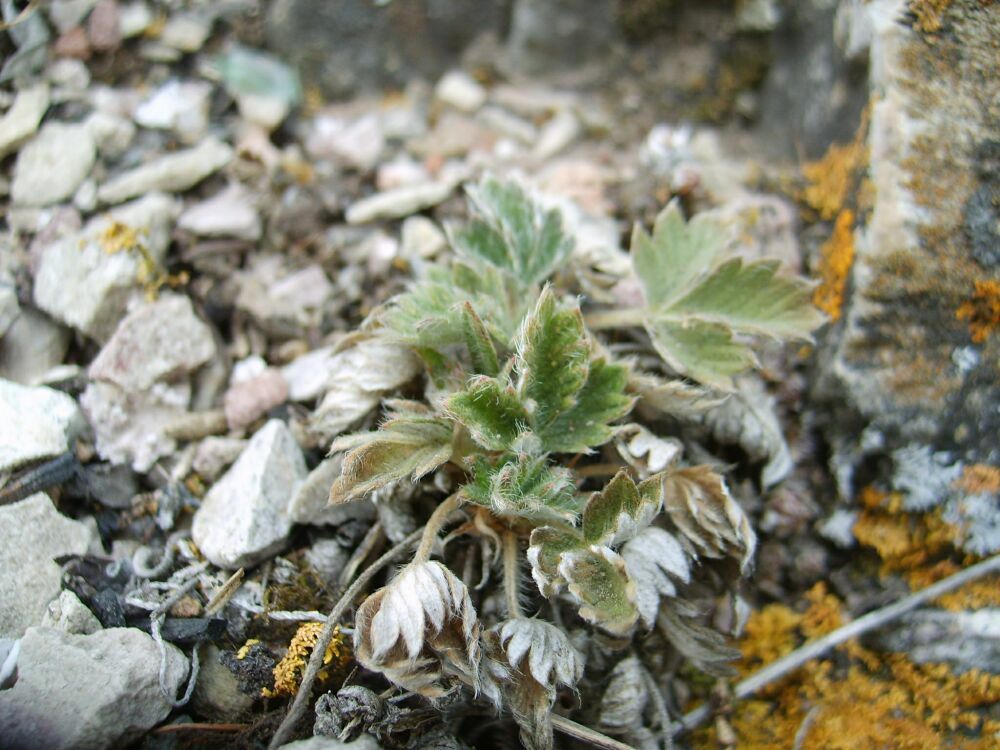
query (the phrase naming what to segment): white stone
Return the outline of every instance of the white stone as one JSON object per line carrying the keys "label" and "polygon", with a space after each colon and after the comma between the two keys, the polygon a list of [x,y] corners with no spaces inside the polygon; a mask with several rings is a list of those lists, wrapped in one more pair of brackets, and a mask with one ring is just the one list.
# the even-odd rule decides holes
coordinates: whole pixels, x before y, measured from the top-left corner
{"label": "white stone", "polygon": [[146,2],[140,1],[124,4],[120,7],[119,22],[119,30],[123,39],[128,39],[140,35],[153,24],[155,17]]}
{"label": "white stone", "polygon": [[39,125],[49,105],[50,97],[49,87],[44,83],[19,91],[13,104],[0,120],[0,158],[15,150],[38,130]]}
{"label": "white stone", "polygon": [[98,0],[52,0],[47,10],[50,19],[58,32],[62,34],[83,23],[86,16],[96,4]]}
{"label": "white stone", "polygon": [[205,557],[219,567],[230,569],[256,564],[277,552],[285,543],[292,524],[287,513],[289,502],[299,483],[305,479],[307,472],[301,451],[287,426],[279,420],[271,420],[255,434],[244,452],[229,470],[209,491],[195,515],[192,527],[192,538]]}
{"label": "white stone", "polygon": [[85,635],[96,632],[102,629],[101,623],[93,613],[83,603],[75,593],[64,589],[59,594],[58,598],[54,599],[49,603],[41,622],[41,626],[59,629],[65,633]]}
{"label": "white stone", "polygon": [[291,102],[281,97],[245,93],[236,96],[237,106],[242,117],[249,122],[260,127],[269,132],[275,130],[287,117],[291,109]]}
{"label": "white stone", "polygon": [[91,220],[81,232],[55,241],[42,250],[35,278],[34,299],[39,308],[61,321],[98,340],[106,340],[124,315],[130,298],[139,296],[141,256],[138,252],[126,250],[110,253],[100,244],[102,235],[114,221],[136,230],[150,257],[156,263],[161,263],[170,239],[170,226],[177,204],[170,197],[160,194],[152,194]]}
{"label": "white stone", "polygon": [[496,131],[523,144],[534,144],[538,137],[538,128],[529,121],[511,113],[506,110],[496,106],[485,106],[479,113],[479,119]]}
{"label": "white stone", "polygon": [[486,90],[474,78],[462,71],[451,71],[443,76],[439,81],[435,89],[435,96],[438,101],[467,113],[475,112],[484,104],[488,96]]}
{"label": "white stone", "polygon": [[277,750],[381,750],[381,746],[373,736],[367,734],[363,734],[351,742],[344,742],[333,737],[318,735],[308,739],[291,742],[280,746]]}
{"label": "white stone", "polygon": [[178,227],[200,236],[213,237],[233,237],[253,241],[260,238],[262,229],[260,217],[255,207],[254,196],[238,182],[234,182],[225,189],[212,197],[185,209],[178,221]]}
{"label": "white stone", "polygon": [[335,292],[335,288],[319,265],[310,265],[291,273],[283,274],[284,259],[278,256],[260,257],[252,268],[239,276],[239,290],[236,301],[237,306],[251,315],[267,332],[279,337],[300,335],[304,330],[318,325],[326,308]]}
{"label": "white stone", "polygon": [[[159,676],[160,654],[152,637],[135,628],[114,628],[87,635],[71,635],[52,628],[31,628],[21,640],[18,661],[18,678],[13,687],[0,692],[0,734],[6,747],[54,750],[98,749],[127,746],[169,715],[173,707],[170,698],[161,691]],[[165,688],[172,697],[178,693],[188,673],[188,661],[179,649],[166,643]]]}
{"label": "white stone", "polygon": [[13,284],[7,280],[0,278],[0,340],[4,337],[19,316],[21,311],[16,290]]}
{"label": "white stone", "polygon": [[197,146],[160,157],[151,162],[119,175],[102,185],[98,192],[99,201],[106,204],[119,203],[133,197],[153,191],[177,192],[186,190],[229,163],[233,156],[233,148],[210,136]]}
{"label": "white stone", "polygon": [[97,186],[95,180],[88,177],[81,184],[73,195],[73,205],[83,213],[89,213],[96,209],[97,205]]}
{"label": "white stone", "polygon": [[173,79],[162,85],[145,100],[136,110],[134,116],[135,122],[146,128],[167,130],[175,132],[182,142],[189,144],[195,143],[203,137],[208,127],[209,109],[212,87],[209,83],[201,81],[184,81]]}
{"label": "white stone", "polygon": [[59,514],[48,495],[37,493],[27,498],[6,506],[0,506],[0,601],[4,602],[0,610],[0,637],[21,637],[26,629],[41,622],[50,601],[59,595],[61,583],[61,570],[54,558],[70,554],[84,554],[94,538],[90,527]]}
{"label": "white stone", "polygon": [[296,523],[319,525],[339,525],[350,520],[358,520],[367,521],[374,520],[376,513],[374,504],[366,497],[335,505],[328,504],[330,487],[341,472],[342,456],[336,455],[326,459],[313,469],[294,495],[289,505],[289,517]]}
{"label": "white stone", "polygon": [[349,207],[346,213],[346,218],[349,224],[361,224],[383,219],[392,219],[405,217],[443,202],[454,191],[454,184],[450,182],[431,182],[403,187],[378,193],[356,202]]}
{"label": "white stone", "polygon": [[204,479],[213,483],[239,456],[246,448],[248,441],[243,439],[220,436],[211,436],[202,440],[199,444],[192,463],[192,468]]}
{"label": "white stone", "polygon": [[167,47],[186,53],[197,52],[203,46],[211,31],[211,21],[197,13],[178,12],[172,14],[160,34],[159,42]]}
{"label": "white stone", "polygon": [[560,111],[543,126],[533,150],[533,156],[540,160],[551,158],[566,148],[579,137],[582,131],[582,127],[579,120],[570,109]]}
{"label": "white stone", "polygon": [[85,125],[51,122],[43,126],[37,136],[20,150],[15,166],[11,192],[13,202],[21,205],[42,206],[54,204],[70,198],[89,173],[96,158],[96,148],[89,130]]}
{"label": "white stone", "polygon": [[52,62],[46,72],[50,82],[54,85],[53,100],[57,102],[64,101],[68,98],[76,98],[82,96],[91,82],[90,72],[85,63],[80,60],[69,58],[61,58]]}
{"label": "white stone", "polygon": [[818,524],[817,530],[819,534],[839,547],[846,549],[856,546],[856,540],[853,529],[858,519],[858,512],[854,510],[842,509],[835,509],[828,517]]}
{"label": "white stone", "polygon": [[148,389],[157,381],[187,375],[216,355],[216,347],[211,329],[197,317],[187,296],[175,294],[163,294],[155,301],[138,306],[123,319],[113,335],[91,363],[88,373],[91,379],[111,382],[126,390],[135,391]]}
{"label": "white stone", "polygon": [[372,113],[355,118],[324,115],[318,116],[313,122],[311,131],[306,140],[306,149],[314,158],[331,158],[360,170],[367,171],[375,167],[385,147],[385,137],[379,118]]}
{"label": "white stone", "polygon": [[130,146],[135,136],[136,126],[131,120],[114,114],[95,110],[84,122],[89,129],[94,140],[98,151],[103,157],[116,158],[122,155]]}
{"label": "white stone", "polygon": [[296,358],[281,369],[289,388],[289,400],[302,402],[312,400],[319,397],[325,390],[336,361],[333,346],[313,350]]}
{"label": "white stone", "polygon": [[71,442],[83,425],[80,412],[74,399],[65,393],[44,387],[28,387],[0,378],[0,472],[7,471],[36,460],[54,457],[63,453],[71,447]]}
{"label": "white stone", "polygon": [[413,216],[404,220],[401,232],[401,248],[403,257],[410,261],[431,259],[447,247],[447,240],[444,233],[435,222],[425,216]]}

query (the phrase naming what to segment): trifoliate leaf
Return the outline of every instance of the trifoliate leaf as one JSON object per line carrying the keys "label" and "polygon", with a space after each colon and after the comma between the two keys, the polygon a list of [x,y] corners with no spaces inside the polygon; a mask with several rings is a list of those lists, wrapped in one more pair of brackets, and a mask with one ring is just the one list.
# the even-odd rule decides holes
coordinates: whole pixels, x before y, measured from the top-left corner
{"label": "trifoliate leaf", "polygon": [[646,527],[622,547],[621,556],[625,560],[629,577],[636,586],[636,604],[644,628],[653,628],[662,598],[674,597],[677,593],[676,582],[688,583],[690,579],[690,566],[688,557],[680,543],[669,532],[657,527]]}
{"label": "trifoliate leaf", "polygon": [[397,402],[396,408],[378,431],[345,436],[334,441],[331,451],[348,451],[343,460],[341,476],[336,479],[329,494],[331,503],[345,502],[400,479],[408,477],[415,481],[450,459],[452,452],[453,429],[448,421],[435,417],[419,404],[408,407]]}
{"label": "trifoliate leaf", "polygon": [[649,308],[665,308],[678,299],[709,270],[725,246],[726,238],[717,224],[699,215],[686,223],[676,200],[669,203],[655,219],[652,237],[637,225],[633,231],[630,251],[634,270],[645,292],[646,303]]}
{"label": "trifoliate leaf", "polygon": [[712,558],[732,557],[739,561],[741,570],[745,570],[752,558],[756,543],[756,537],[744,512],[730,494],[723,478],[709,467],[701,465],[682,469],[668,473],[662,479],[664,509],[677,531],[677,538],[693,559],[702,556]]}
{"label": "trifoliate leaf", "polygon": [[694,608],[682,606],[677,600],[674,604],[661,606],[660,621],[660,631],[678,651],[691,661],[696,667],[709,674],[720,677],[727,677],[734,674],[734,670],[728,663],[740,657],[740,652],[728,645],[727,639],[718,632],[699,623],[696,618],[701,615]]}
{"label": "trifoliate leaf", "polygon": [[463,331],[466,347],[468,349],[474,373],[490,376],[495,376],[500,372],[500,366],[496,350],[491,337],[482,320],[477,314],[469,302],[465,302],[462,307],[463,325]]}
{"label": "trifoliate leaf", "polygon": [[529,198],[521,187],[511,182],[502,182],[487,176],[478,185],[467,188],[474,219],[463,229],[450,231],[451,242],[461,256],[480,260],[505,271],[524,284],[531,285],[544,281],[573,251],[573,239],[563,231],[561,215],[557,210],[546,210]]}
{"label": "trifoliate leaf", "polygon": [[412,285],[409,290],[393,298],[379,317],[385,329],[385,336],[395,342],[411,346],[437,349],[462,342],[463,331],[460,305],[470,296],[452,283],[447,273],[441,269],[431,269],[425,279]]}
{"label": "trifoliate leaf", "polygon": [[706,384],[725,390],[732,389],[732,376],[757,364],[757,359],[748,347],[734,339],[732,330],[725,325],[694,320],[679,322],[651,317],[646,321],[646,328],[658,353],[673,370]]}
{"label": "trifoliate leaf", "polygon": [[504,384],[501,380],[484,376],[470,378],[464,390],[452,395],[446,402],[445,408],[452,417],[467,427],[474,440],[488,450],[509,450],[520,434],[527,430],[529,417],[513,387]]}
{"label": "trifoliate leaf", "polygon": [[641,410],[649,410],[681,420],[697,420],[706,412],[723,403],[727,396],[716,391],[687,383],[678,379],[668,380],[652,374],[631,370],[629,376],[628,391],[637,395],[639,399],[637,407]]}
{"label": "trifoliate leaf", "polygon": [[527,555],[532,570],[532,576],[542,595],[548,597],[560,589],[565,582],[559,574],[559,564],[562,554],[568,551],[582,549],[586,546],[581,533],[569,525],[551,525],[535,528],[531,533]]}
{"label": "trifoliate leaf", "polygon": [[518,372],[518,392],[529,406],[534,428],[539,434],[543,433],[556,417],[572,408],[588,377],[590,350],[580,309],[560,306],[551,287],[545,287],[534,310],[525,320],[518,337],[516,365]]}
{"label": "trifoliate leaf", "polygon": [[643,714],[649,701],[649,691],[643,673],[643,667],[638,657],[630,656],[620,661],[607,677],[607,686],[601,700],[599,716],[599,724],[601,728],[615,734],[627,733],[641,727],[643,723]]}
{"label": "trifoliate leaf", "polygon": [[582,530],[585,541],[592,545],[616,546],[634,537],[649,524],[659,511],[661,502],[658,479],[646,484],[645,491],[641,494],[635,483],[624,471],[620,471],[605,487],[601,492],[595,493],[589,499],[583,511]]}
{"label": "trifoliate leaf", "polygon": [[578,507],[571,475],[569,471],[560,467],[550,466],[544,457],[535,457],[523,455],[507,455],[495,465],[484,459],[477,461],[472,468],[472,480],[462,488],[465,495],[473,502],[491,508],[495,514],[521,517],[538,520],[567,520],[575,517]]}
{"label": "trifoliate leaf", "polygon": [[624,636],[630,633],[638,618],[638,611],[635,604],[635,586],[628,578],[624,559],[607,547],[595,546],[584,549],[566,551],[560,556],[558,574],[566,581],[568,590],[578,604],[580,617],[613,635]]}
{"label": "trifoliate leaf", "polygon": [[634,399],[625,393],[628,380],[628,371],[626,367],[608,363],[603,359],[593,359],[590,364],[586,381],[576,397],[575,405],[555,418],[546,428],[539,431],[539,437],[545,450],[556,452],[585,452],[610,440],[614,431],[608,424],[624,416],[631,410]]}

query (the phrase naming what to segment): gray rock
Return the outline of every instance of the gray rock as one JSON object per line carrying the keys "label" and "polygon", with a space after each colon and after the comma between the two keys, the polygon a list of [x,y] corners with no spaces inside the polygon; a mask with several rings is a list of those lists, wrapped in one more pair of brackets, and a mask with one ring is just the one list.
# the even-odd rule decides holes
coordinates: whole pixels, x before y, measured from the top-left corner
{"label": "gray rock", "polygon": [[818,524],[817,530],[819,534],[839,547],[846,549],[855,546],[856,540],[853,530],[858,518],[857,511],[840,508],[836,510]]}
{"label": "gray rock", "polygon": [[305,479],[307,472],[301,451],[287,426],[279,420],[271,420],[254,435],[246,449],[229,471],[211,488],[194,517],[191,536],[204,555],[214,564],[224,568],[235,568],[252,565],[265,559],[282,547],[291,528],[287,512],[290,499],[298,484]]}
{"label": "gray rock", "polygon": [[192,463],[192,468],[204,479],[213,483],[239,456],[247,446],[248,441],[243,439],[218,436],[211,436],[202,440],[199,444]]}
{"label": "gray rock", "polygon": [[98,340],[107,340],[126,311],[129,300],[140,296],[139,274],[142,260],[138,252],[125,248],[117,252],[108,252],[106,233],[114,221],[134,230],[154,263],[161,263],[169,243],[172,217],[176,209],[175,201],[167,196],[155,193],[111,211],[109,216],[96,217],[79,233],[56,240],[43,249],[35,276],[34,299],[39,308],[58,320]]}
{"label": "gray rock", "polygon": [[156,381],[173,379],[190,373],[216,355],[216,346],[211,329],[197,317],[187,296],[175,294],[163,294],[156,301],[144,304],[131,311],[120,323],[112,336],[91,363],[88,373],[91,379],[113,383],[128,391],[140,391],[150,388]]}
{"label": "gray rock", "polygon": [[72,591],[62,590],[57,598],[49,603],[41,622],[41,626],[57,629],[69,634],[85,635],[96,632],[102,629],[101,623],[97,618]]}
{"label": "gray rock", "polygon": [[229,163],[233,155],[232,149],[224,143],[210,136],[195,147],[163,156],[111,179],[98,189],[98,198],[104,204],[115,204],[152,191],[180,192],[190,188]]}
{"label": "gray rock", "polygon": [[125,153],[133,141],[136,131],[136,126],[131,120],[109,113],[100,111],[96,111],[89,116],[85,122],[100,154],[109,158],[116,158]]}
{"label": "gray rock", "polygon": [[342,99],[363,89],[402,88],[406,82],[418,78],[433,80],[457,64],[464,49],[477,35],[491,30],[499,33],[506,25],[507,0],[409,0],[404,6],[391,3],[380,6],[365,0],[279,0],[269,5],[265,28],[269,48],[299,68],[306,85],[317,85],[332,99]]}
{"label": "gray rock", "polygon": [[183,143],[193,144],[202,138],[208,129],[209,108],[212,91],[212,85],[202,81],[184,81],[173,79],[162,85],[136,109],[134,116],[135,122],[146,128],[174,131]]}
{"label": "gray rock", "polygon": [[308,153],[317,158],[334,159],[350,167],[367,172],[376,166],[385,148],[386,139],[381,120],[376,114],[367,113],[358,117],[320,115],[313,120],[305,143]]}
{"label": "gray rock", "polygon": [[181,215],[178,221],[178,226],[199,236],[214,237],[232,237],[253,241],[260,238],[262,227],[260,217],[256,208],[254,196],[238,182],[234,182],[221,192],[206,200],[188,207]]}
{"label": "gray rock", "polygon": [[506,50],[509,66],[516,71],[528,74],[547,73],[576,70],[584,64],[604,58],[618,39],[617,22],[618,3],[613,0],[515,0]]}
{"label": "gray rock", "polygon": [[254,703],[254,697],[241,691],[239,681],[233,673],[219,661],[221,650],[212,643],[201,645],[200,662],[201,666],[192,698],[193,705],[199,712],[214,720],[224,722],[238,721],[246,717]]}
{"label": "gray rock", "polygon": [[422,184],[407,186],[381,192],[358,201],[351,205],[346,212],[346,218],[349,224],[362,224],[383,219],[392,219],[405,217],[443,202],[454,190],[455,184],[451,182],[431,182]]}
{"label": "gray rock", "polygon": [[43,386],[31,387],[0,379],[0,472],[11,470],[33,461],[53,457],[68,451],[75,436],[84,425],[79,409],[73,398],[66,394]]}
{"label": "gray rock", "polygon": [[15,150],[35,133],[49,105],[49,87],[43,83],[21,90],[17,95],[13,104],[0,120],[0,158]]}
{"label": "gray rock", "polygon": [[[100,750],[104,748],[125,746],[164,719],[172,709],[171,703],[161,691],[158,676],[160,656],[152,637],[134,628],[114,628],[87,635],[72,635],[50,628],[31,628],[21,640],[17,681],[11,689],[0,692],[0,732],[6,748],[43,748],[55,750]],[[182,685],[188,670],[187,660],[179,649],[167,643],[166,689],[175,694]]]}
{"label": "gray rock", "polygon": [[0,601],[4,602],[0,610],[0,637],[20,637],[26,629],[41,622],[49,603],[60,591],[61,569],[52,559],[64,555],[85,553],[94,537],[90,528],[59,514],[48,495],[38,493],[23,500],[0,508]]}
{"label": "gray rock", "polygon": [[37,136],[20,150],[15,166],[11,194],[14,203],[29,206],[46,206],[69,199],[90,172],[96,158],[96,148],[89,129],[85,125],[50,122],[43,126]]}
{"label": "gray rock", "polygon": [[366,497],[337,505],[329,505],[330,487],[341,472],[341,455],[336,455],[322,461],[308,476],[295,493],[289,505],[288,513],[291,520],[297,523],[320,525],[338,525],[350,520],[374,520],[376,514],[374,505]]}
{"label": "gray rock", "polygon": [[278,750],[381,750],[381,746],[375,738],[367,734],[363,734],[352,742],[344,742],[332,737],[324,736],[315,736],[308,739],[296,741],[282,745]]}
{"label": "gray rock", "polygon": [[255,322],[269,334],[276,337],[296,337],[319,325],[336,290],[320,266],[312,265],[290,272],[285,266],[285,259],[280,256],[270,255],[255,258],[251,269],[238,275],[239,289],[236,300],[237,306],[252,316]]}
{"label": "gray rock", "polygon": [[875,634],[872,638],[882,649],[905,653],[916,663],[947,663],[960,673],[976,668],[988,674],[1000,674],[1000,608],[987,608],[976,611],[954,612],[930,609],[916,611]]}
{"label": "gray rock", "polygon": [[282,373],[288,385],[288,398],[293,401],[310,401],[323,394],[328,384],[331,372],[336,365],[334,347],[330,346],[313,350],[296,358],[282,368]]}
{"label": "gray rock", "polygon": [[20,311],[20,307],[16,290],[13,284],[6,281],[0,278],[0,338],[4,337],[14,322],[19,317]]}

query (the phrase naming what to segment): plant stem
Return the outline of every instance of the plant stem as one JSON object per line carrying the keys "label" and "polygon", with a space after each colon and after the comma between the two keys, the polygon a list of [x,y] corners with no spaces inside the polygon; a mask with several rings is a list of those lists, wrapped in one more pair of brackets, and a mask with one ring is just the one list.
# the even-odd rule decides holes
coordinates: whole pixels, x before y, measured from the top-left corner
{"label": "plant stem", "polygon": [[312,652],[300,686],[289,711],[268,745],[269,750],[274,750],[284,744],[302,716],[310,698],[313,683],[322,666],[325,653],[332,639],[335,628],[357,595],[380,570],[412,547],[422,535],[427,527],[415,531],[385,553],[362,572],[354,582],[344,593],[335,605],[327,618],[322,631]]}
{"label": "plant stem", "polygon": [[647,312],[646,308],[626,308],[622,309],[599,310],[588,313],[584,316],[584,321],[587,327],[592,330],[599,330],[613,328],[621,328],[642,326]]}
{"label": "plant stem", "polygon": [[609,750],[636,750],[630,746],[580,724],[560,715],[552,714],[552,721],[553,728],[565,734],[597,747]]}
{"label": "plant stem", "polygon": [[433,549],[434,544],[442,527],[450,514],[461,506],[462,499],[457,492],[444,500],[434,511],[423,529],[423,537],[413,559],[413,563],[422,563],[428,560]]}
{"label": "plant stem", "polygon": [[509,617],[519,619],[524,616],[519,603],[519,595],[518,542],[516,534],[512,531],[508,530],[503,533],[504,584]]}
{"label": "plant stem", "polygon": [[[883,608],[871,612],[846,624],[823,637],[805,644],[789,654],[775,661],[738,683],[733,690],[733,696],[738,699],[748,697],[764,687],[786,676],[833,647],[869,632],[928,602],[983,576],[1000,570],[1000,553],[950,576]],[[710,717],[710,707],[706,704],[687,713],[675,728],[675,733],[696,728]]]}

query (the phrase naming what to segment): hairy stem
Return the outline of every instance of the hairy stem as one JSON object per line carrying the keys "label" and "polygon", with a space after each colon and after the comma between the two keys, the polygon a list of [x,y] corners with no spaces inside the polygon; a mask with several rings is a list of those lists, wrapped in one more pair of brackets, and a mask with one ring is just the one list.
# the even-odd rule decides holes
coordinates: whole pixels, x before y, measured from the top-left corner
{"label": "hairy stem", "polygon": [[504,586],[509,617],[519,619],[524,616],[519,603],[519,588],[520,578],[518,564],[518,556],[519,550],[517,536],[513,531],[508,530],[503,533]]}
{"label": "hairy stem", "polygon": [[[823,637],[805,644],[796,650],[764,667],[737,684],[732,692],[736,699],[748,697],[764,687],[784,677],[834,647],[884,625],[904,614],[924,604],[983,576],[1000,570],[1000,553],[950,576],[883,608],[871,612],[842,626]],[[675,727],[675,733],[696,728],[710,718],[710,708],[705,704],[687,713],[680,724]]]}
{"label": "hairy stem", "polygon": [[268,745],[269,750],[274,750],[287,742],[289,736],[301,718],[309,702],[313,683],[322,666],[325,653],[332,639],[336,627],[357,595],[379,571],[411,548],[421,537],[427,527],[415,531],[385,553],[362,572],[354,582],[344,593],[335,605],[327,618],[322,631],[312,652],[300,686],[288,713]]}
{"label": "hairy stem", "polygon": [[627,308],[623,309],[600,310],[587,313],[584,317],[584,321],[589,330],[601,330],[613,328],[621,328],[642,326],[647,315],[647,308]]}
{"label": "hairy stem", "polygon": [[426,562],[429,558],[441,529],[452,512],[458,509],[462,503],[462,498],[456,493],[447,498],[435,509],[424,528],[420,545],[415,553],[413,561],[417,563]]}

